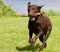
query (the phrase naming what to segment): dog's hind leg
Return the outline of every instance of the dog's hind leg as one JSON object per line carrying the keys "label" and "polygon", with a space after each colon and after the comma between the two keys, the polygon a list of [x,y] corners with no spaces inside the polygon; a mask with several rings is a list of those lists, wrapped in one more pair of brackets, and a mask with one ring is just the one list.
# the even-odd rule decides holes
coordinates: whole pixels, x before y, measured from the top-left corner
{"label": "dog's hind leg", "polygon": [[41,42],[43,43],[40,50],[46,47],[46,41],[48,38],[51,32],[52,28],[51,25],[47,30],[44,36],[44,39],[42,35],[40,38]]}
{"label": "dog's hind leg", "polygon": [[[39,38],[39,39],[43,44],[44,39],[44,35],[41,35]],[[47,45],[45,41],[44,47],[47,47],[45,46]]]}
{"label": "dog's hind leg", "polygon": [[45,49],[47,45],[46,42],[44,44],[44,36],[46,35],[41,35],[39,38],[39,39],[42,43],[42,44],[39,50],[41,50],[39,51],[43,50],[44,47]]}

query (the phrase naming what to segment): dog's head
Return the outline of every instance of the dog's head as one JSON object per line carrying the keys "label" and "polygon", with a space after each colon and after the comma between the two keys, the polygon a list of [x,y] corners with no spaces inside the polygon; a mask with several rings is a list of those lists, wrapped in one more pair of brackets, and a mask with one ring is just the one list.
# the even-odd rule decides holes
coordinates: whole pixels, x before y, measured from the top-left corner
{"label": "dog's head", "polygon": [[41,9],[43,6],[31,5],[30,1],[28,4],[28,15],[30,18],[30,19],[34,20],[34,17],[39,16],[37,15],[41,15],[40,14]]}

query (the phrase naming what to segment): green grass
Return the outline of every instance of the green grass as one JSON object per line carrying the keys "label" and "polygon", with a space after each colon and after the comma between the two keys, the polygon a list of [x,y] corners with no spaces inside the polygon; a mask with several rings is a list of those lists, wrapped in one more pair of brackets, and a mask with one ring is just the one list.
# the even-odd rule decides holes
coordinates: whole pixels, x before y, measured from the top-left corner
{"label": "green grass", "polygon": [[[35,45],[31,47],[30,45],[29,47],[28,39],[29,35],[28,37],[28,27],[27,29],[28,25],[28,17],[3,17],[1,18],[0,19],[0,52],[22,52],[20,51],[29,52],[27,51],[34,52],[38,52],[39,47],[41,44],[42,43],[38,40],[37,40]],[[60,23],[59,25],[60,20],[60,16],[50,16],[50,17],[53,27],[51,34],[48,40],[47,41],[47,48],[46,48],[41,52],[60,52]]]}

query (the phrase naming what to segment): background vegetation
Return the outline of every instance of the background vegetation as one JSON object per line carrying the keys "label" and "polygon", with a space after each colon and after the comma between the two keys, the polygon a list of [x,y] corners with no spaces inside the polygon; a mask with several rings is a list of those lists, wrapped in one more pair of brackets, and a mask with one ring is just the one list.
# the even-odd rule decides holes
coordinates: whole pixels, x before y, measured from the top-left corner
{"label": "background vegetation", "polygon": [[4,5],[3,0],[0,0],[0,16],[18,16],[14,10],[13,12],[13,8],[12,10],[11,5],[8,6]]}
{"label": "background vegetation", "polygon": [[[27,16],[23,14],[21,15],[17,14],[16,11],[14,11],[11,7],[11,5],[8,6],[4,5],[3,0],[0,0],[0,16],[13,16],[11,17],[15,16],[13,17],[22,16]],[[53,16],[54,15],[55,16],[60,15],[60,12],[53,11],[51,8],[49,11],[44,11],[47,16]]]}
{"label": "background vegetation", "polygon": [[[21,17],[16,14],[17,13],[12,10],[10,4],[8,7],[4,5],[4,3],[0,0],[0,52],[23,52],[21,51],[28,52],[38,52],[39,46],[40,48],[41,42],[40,43],[39,38],[37,41],[35,45],[31,47],[28,42],[28,36],[29,38],[28,31],[28,27],[27,29],[28,25],[28,19],[30,18],[26,17]],[[56,13],[55,11],[51,10],[50,10],[44,14],[48,15],[46,16],[50,16],[49,17],[52,23],[53,27],[51,34],[48,40],[47,41],[47,48],[42,51],[43,52],[60,52],[60,23],[59,25],[60,19],[60,13],[58,12]]]}

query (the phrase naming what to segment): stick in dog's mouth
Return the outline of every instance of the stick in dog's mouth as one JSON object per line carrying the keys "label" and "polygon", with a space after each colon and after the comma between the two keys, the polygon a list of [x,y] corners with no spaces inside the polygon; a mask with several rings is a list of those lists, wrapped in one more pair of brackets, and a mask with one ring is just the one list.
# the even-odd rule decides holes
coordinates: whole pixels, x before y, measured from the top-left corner
{"label": "stick in dog's mouth", "polygon": [[37,16],[41,14],[42,13],[39,13],[35,14],[35,16]]}
{"label": "stick in dog's mouth", "polygon": [[34,17],[29,20],[33,21],[35,20],[35,17]]}
{"label": "stick in dog's mouth", "polygon": [[32,21],[34,21],[36,16],[37,16],[41,14],[42,13],[39,13],[35,14],[35,17],[29,19]]}

